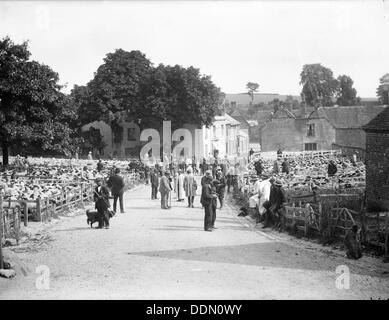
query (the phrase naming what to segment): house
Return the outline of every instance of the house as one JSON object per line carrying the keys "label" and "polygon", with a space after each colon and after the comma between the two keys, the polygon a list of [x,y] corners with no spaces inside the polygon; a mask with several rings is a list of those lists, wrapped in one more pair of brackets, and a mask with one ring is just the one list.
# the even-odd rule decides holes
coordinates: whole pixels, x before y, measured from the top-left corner
{"label": "house", "polygon": [[308,115],[302,116],[286,109],[281,109],[272,115],[272,117],[262,124],[261,131],[261,138],[260,142],[262,151],[275,151],[279,149],[287,151],[300,151],[327,150],[331,149],[333,140],[335,142],[335,131],[331,124],[324,118],[321,112],[315,111]]}
{"label": "house", "polygon": [[363,158],[364,157],[366,142],[366,135],[362,127],[384,110],[385,106],[341,106],[343,107],[320,108],[319,110],[323,112],[323,116],[330,122],[335,129],[335,140],[333,144],[333,149],[338,149],[342,150],[342,153],[348,155],[356,154]]}
{"label": "house", "polygon": [[[184,124],[182,129],[187,129],[191,133],[192,139],[192,147],[191,154],[201,158],[203,157],[207,158],[217,155],[221,158],[226,157],[230,159],[242,156],[246,156],[249,150],[249,136],[248,129],[240,128],[243,124],[227,114],[215,116],[213,124],[207,128],[204,125],[201,129],[192,124]],[[97,132],[101,135],[102,143],[105,146],[99,150],[99,156],[106,157],[112,156],[116,158],[138,158],[140,153],[141,147],[148,142],[140,141],[140,130],[138,125],[132,121],[122,121],[114,131],[110,126],[102,121],[97,121],[84,125],[81,129],[84,133],[88,131]],[[162,129],[159,128],[160,143],[162,146],[163,140]],[[179,141],[172,141],[173,148]]]}
{"label": "house", "polygon": [[[200,141],[197,142],[202,149],[198,155],[199,157],[209,158],[216,155],[221,159],[226,158],[231,159],[242,156],[246,156],[249,150],[249,135],[247,129],[241,127],[243,124],[226,113],[219,116],[215,116],[215,119],[212,125],[208,127],[203,126],[199,135]],[[187,125],[183,127],[190,130],[193,137],[195,133],[194,128]]]}
{"label": "house", "polygon": [[366,133],[366,196],[368,209],[374,211],[389,211],[389,107],[387,107],[367,124],[362,128]]}
{"label": "house", "polygon": [[261,125],[261,137],[260,142],[263,151],[274,151],[280,149],[287,151],[304,151],[340,149],[344,154],[358,154],[362,159],[364,156],[366,135],[362,128],[367,123],[383,110],[384,106],[357,106],[345,107],[321,107],[316,110],[312,109],[302,110],[298,112],[285,109],[281,109],[276,112]]}

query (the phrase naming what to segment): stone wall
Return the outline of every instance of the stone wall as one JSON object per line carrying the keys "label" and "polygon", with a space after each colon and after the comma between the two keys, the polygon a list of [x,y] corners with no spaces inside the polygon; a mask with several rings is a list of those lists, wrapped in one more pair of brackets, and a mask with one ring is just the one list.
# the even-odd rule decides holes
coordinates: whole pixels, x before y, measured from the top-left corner
{"label": "stone wall", "polygon": [[[306,143],[317,143],[317,150],[332,150],[332,145],[335,141],[335,128],[325,119],[318,118],[310,119],[277,118],[276,118],[266,124],[266,126],[262,128],[260,140],[262,151],[275,151],[280,148],[286,151],[303,151]],[[315,137],[307,137],[307,124],[315,124]]]}
{"label": "stone wall", "polygon": [[371,210],[376,210],[389,211],[389,132],[368,132],[366,142],[366,188],[368,208]]}

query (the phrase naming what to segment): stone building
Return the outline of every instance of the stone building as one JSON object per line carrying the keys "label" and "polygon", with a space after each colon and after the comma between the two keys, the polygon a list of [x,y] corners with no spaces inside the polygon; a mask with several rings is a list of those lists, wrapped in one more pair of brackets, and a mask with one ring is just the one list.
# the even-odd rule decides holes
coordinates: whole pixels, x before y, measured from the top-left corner
{"label": "stone building", "polygon": [[389,211],[389,107],[386,107],[385,109],[366,125],[363,128],[366,133],[366,192],[368,209],[374,211]]}
{"label": "stone building", "polygon": [[384,106],[352,106],[348,107],[342,106],[336,107],[322,107],[315,110],[311,109],[301,110],[299,112],[282,109],[271,115],[261,126],[260,142],[263,151],[275,151],[280,148],[286,151],[301,151],[330,150],[339,149],[346,154],[357,154],[360,158],[364,158],[366,134],[361,127],[365,125],[384,109]]}

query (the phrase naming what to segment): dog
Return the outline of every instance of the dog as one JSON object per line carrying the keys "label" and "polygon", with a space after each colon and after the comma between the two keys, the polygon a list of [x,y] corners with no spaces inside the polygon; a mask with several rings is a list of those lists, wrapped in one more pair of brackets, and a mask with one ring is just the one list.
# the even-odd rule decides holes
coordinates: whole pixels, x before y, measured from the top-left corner
{"label": "dog", "polygon": [[[94,211],[86,210],[87,219],[87,223],[89,226],[89,223],[92,229],[94,223],[97,222],[98,224],[99,220],[97,211]],[[108,211],[108,219],[112,218],[115,214],[113,211],[109,210]]]}

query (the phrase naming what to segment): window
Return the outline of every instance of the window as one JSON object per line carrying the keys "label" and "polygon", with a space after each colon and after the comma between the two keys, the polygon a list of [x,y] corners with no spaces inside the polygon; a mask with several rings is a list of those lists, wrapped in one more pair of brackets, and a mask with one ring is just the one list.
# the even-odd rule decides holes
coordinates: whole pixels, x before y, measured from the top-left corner
{"label": "window", "polygon": [[317,149],[317,143],[305,143],[305,151],[316,151]]}
{"label": "window", "polygon": [[127,135],[127,140],[130,141],[134,141],[138,140],[136,138],[136,133],[135,128],[128,128]]}
{"label": "window", "polygon": [[307,137],[315,137],[315,124],[308,124],[307,127]]}
{"label": "window", "polygon": [[213,137],[215,138],[217,136],[216,131],[216,126],[213,126]]}

